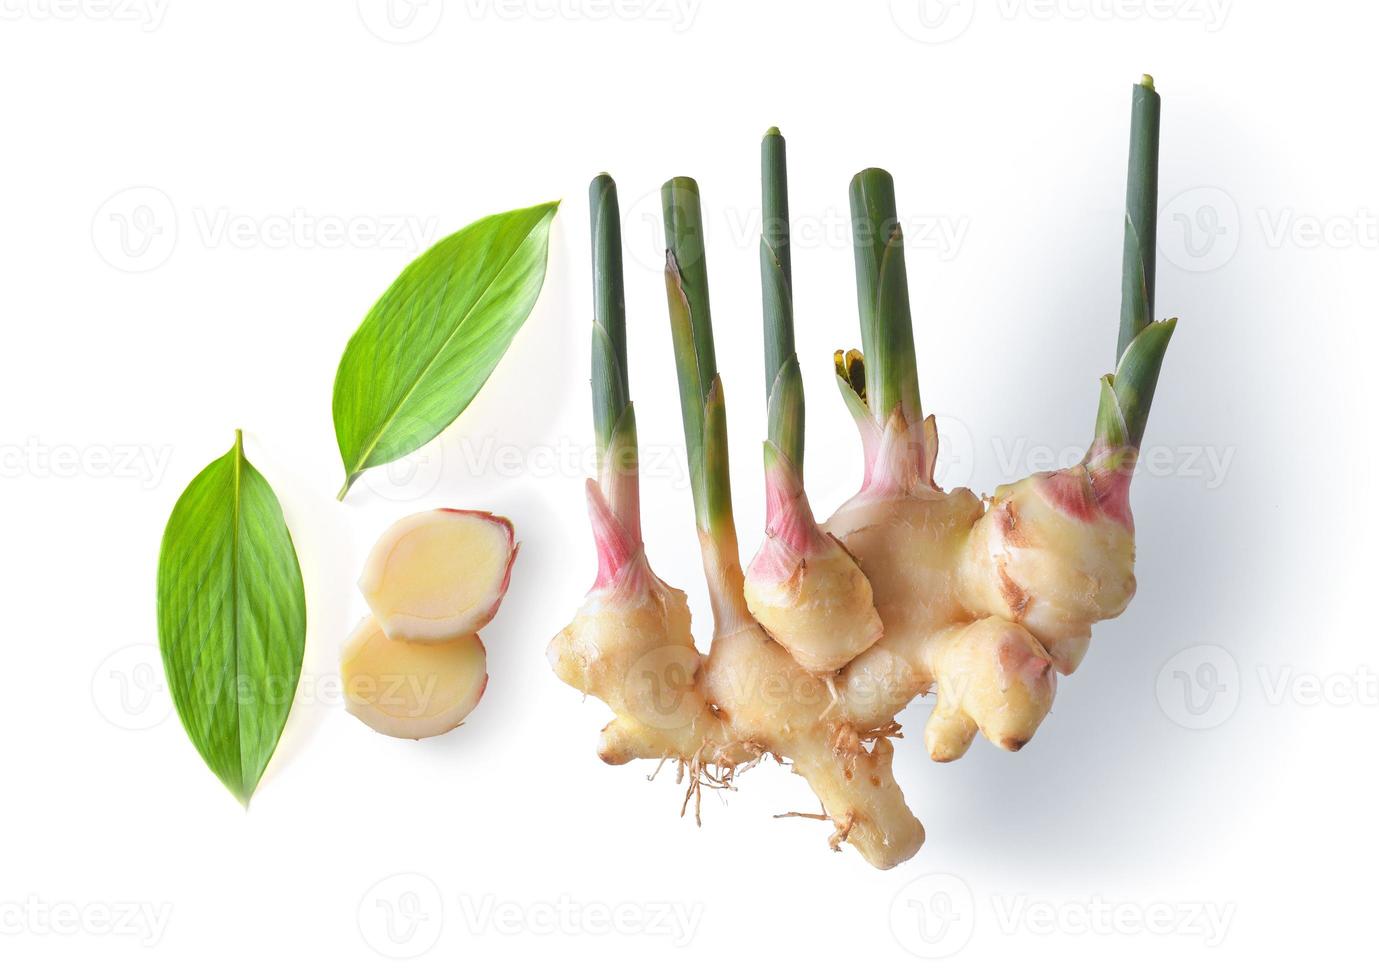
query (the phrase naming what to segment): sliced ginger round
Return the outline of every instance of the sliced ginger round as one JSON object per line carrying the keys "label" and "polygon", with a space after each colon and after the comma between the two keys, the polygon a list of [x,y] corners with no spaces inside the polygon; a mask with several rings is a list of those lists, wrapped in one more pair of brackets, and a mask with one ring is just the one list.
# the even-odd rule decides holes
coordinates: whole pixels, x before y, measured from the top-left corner
{"label": "sliced ginger round", "polygon": [[375,731],[399,738],[419,739],[443,734],[459,725],[477,705],[487,685],[486,651],[478,636],[471,634],[441,643],[425,644],[389,639],[371,616],[356,628],[344,645],[341,668],[347,709]]}
{"label": "sliced ginger round", "polygon": [[393,524],[381,537],[367,559],[359,585],[381,629],[390,639],[429,643],[440,642],[475,633],[493,618],[507,589],[516,552],[512,522],[487,512],[440,509],[411,515]]}

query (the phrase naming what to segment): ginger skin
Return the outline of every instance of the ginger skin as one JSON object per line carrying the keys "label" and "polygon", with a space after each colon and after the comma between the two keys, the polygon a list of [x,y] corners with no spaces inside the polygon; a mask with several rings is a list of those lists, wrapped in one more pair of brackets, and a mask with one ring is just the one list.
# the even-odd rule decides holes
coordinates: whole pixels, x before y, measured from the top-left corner
{"label": "ginger skin", "polygon": [[[705,541],[705,565],[713,583],[718,627],[707,658],[695,650],[684,593],[665,585],[651,573],[640,547],[609,585],[592,591],[576,619],[552,640],[547,655],[561,680],[608,703],[617,717],[602,731],[597,752],[603,761],[617,765],[637,759],[672,759],[689,769],[692,793],[702,780],[719,784],[729,781],[734,771],[767,755],[788,759],[810,784],[843,839],[857,847],[871,864],[886,869],[912,856],[924,841],[923,827],[908,809],[891,773],[891,748],[887,738],[877,734],[870,750],[863,743],[871,733],[851,723],[822,680],[804,669],[751,618],[742,595],[743,578],[734,547]],[[595,520],[611,516],[594,503]],[[591,499],[597,500],[599,488],[590,486]]]}
{"label": "ginger skin", "polygon": [[[735,540],[704,539],[705,564],[715,605],[716,634],[707,657],[695,650],[685,596],[652,575],[643,553],[603,504],[598,486],[589,486],[597,538],[620,535],[629,558],[604,586],[594,588],[574,622],[553,639],[547,654],[561,680],[608,703],[617,717],[601,734],[598,756],[607,763],[669,759],[688,767],[693,785],[706,771],[710,783],[728,781],[733,771],[767,754],[788,760],[809,783],[836,829],[835,840],[850,843],[874,866],[887,869],[911,857],[925,840],[923,827],[910,811],[891,772],[896,715],[917,696],[937,695],[924,735],[931,759],[950,762],[964,754],[978,731],[1001,749],[1016,751],[1028,743],[1051,707],[1058,673],[1072,672],[1093,622],[1119,614],[1133,592],[1133,536],[1127,513],[1109,512],[1092,494],[1080,508],[1047,488],[1085,477],[1086,467],[1039,475],[1003,489],[986,505],[965,488],[944,493],[932,484],[933,421],[912,451],[923,479],[911,487],[868,488],[841,508],[825,525],[851,552],[870,581],[885,632],[879,641],[827,679],[804,670],[747,611]],[[1066,653],[1063,660],[1050,655],[1046,643]]]}

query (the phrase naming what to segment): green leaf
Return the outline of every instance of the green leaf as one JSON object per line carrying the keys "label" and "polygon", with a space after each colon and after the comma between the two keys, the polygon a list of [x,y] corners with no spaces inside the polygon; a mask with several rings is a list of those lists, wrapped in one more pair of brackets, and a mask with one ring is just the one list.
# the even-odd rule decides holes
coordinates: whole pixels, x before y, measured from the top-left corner
{"label": "green leaf", "polygon": [[704,491],[706,518],[700,528],[716,536],[725,528],[732,529],[733,518],[725,400],[721,377],[715,373],[704,404],[702,480]]}
{"label": "green leaf", "polygon": [[1142,440],[1165,353],[1177,325],[1177,317],[1153,322],[1143,328],[1125,350],[1118,363],[1114,378],[1114,392],[1124,416],[1129,444],[1138,447]]}
{"label": "green leaf", "polygon": [[667,249],[665,276],[670,324],[691,483],[699,527],[707,527],[707,492],[703,483],[704,443],[705,439],[702,370],[696,345],[696,334],[690,302],[674,251]]}
{"label": "green leaf", "polygon": [[778,451],[790,460],[791,464],[802,471],[805,440],[805,419],[804,392],[799,365],[795,354],[791,352],[782,365],[771,389],[768,401],[768,440],[773,443]]}
{"label": "green leaf", "polygon": [[630,399],[626,336],[626,319],[621,237],[621,222],[616,185],[609,174],[601,173],[590,184],[591,247],[594,303],[594,318],[591,360],[591,374],[596,441],[600,455],[605,451]]}
{"label": "green leaf", "polygon": [[896,407],[901,406],[909,422],[917,424],[923,421],[901,227],[898,221],[894,182],[889,172],[872,167],[855,175],[849,189],[860,322],[867,375],[867,404],[877,424],[883,428]]}
{"label": "green leaf", "polygon": [[1121,447],[1127,445],[1129,438],[1127,425],[1113,386],[1115,377],[1108,374],[1101,378],[1100,396],[1094,436],[1095,444],[1100,447]]}
{"label": "green leaf", "polygon": [[545,276],[550,224],[559,202],[550,202],[533,207],[485,217],[443,240],[410,264],[376,303],[346,346],[337,372],[333,403],[336,436],[347,477],[340,499],[364,470],[393,461],[427,444],[457,418],[484,385],[535,304]]}
{"label": "green leaf", "polygon": [[208,766],[243,804],[248,803],[277,744],[292,705],[303,662],[306,623],[304,590],[297,558],[278,500],[269,484],[244,456],[240,432],[231,451],[206,467],[189,485],[175,505],[164,534],[159,561],[157,595],[159,640],[167,681],[184,728]]}

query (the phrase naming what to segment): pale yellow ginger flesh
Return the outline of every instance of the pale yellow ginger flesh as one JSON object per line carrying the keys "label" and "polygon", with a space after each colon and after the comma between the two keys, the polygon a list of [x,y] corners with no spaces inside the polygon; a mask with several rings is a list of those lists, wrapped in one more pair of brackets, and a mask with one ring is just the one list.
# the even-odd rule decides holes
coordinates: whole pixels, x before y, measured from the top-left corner
{"label": "pale yellow ginger flesh", "polygon": [[[825,524],[864,572],[884,629],[880,639],[833,674],[813,674],[796,661],[749,612],[734,542],[704,540],[705,560],[715,607],[716,634],[707,658],[694,649],[685,597],[653,576],[638,545],[626,549],[637,556],[591,592],[575,621],[552,641],[548,654],[561,680],[608,703],[616,717],[599,739],[599,757],[614,765],[640,758],[675,762],[689,777],[689,794],[729,783],[737,770],[768,754],[787,761],[806,778],[834,827],[831,843],[851,843],[873,866],[888,868],[911,857],[923,842],[924,830],[907,806],[890,770],[897,715],[916,697],[933,694],[936,700],[923,735],[931,758],[947,762],[963,756],[977,733],[1010,752],[1025,746],[1051,708],[1058,672],[1070,673],[1080,661],[1093,623],[1121,613],[1133,593],[1133,530],[1128,518],[1098,505],[1085,466],[1056,474],[1040,474],[1000,490],[986,504],[969,490],[939,491],[929,473],[905,487],[862,491]],[[929,419],[926,438],[938,444]]]}
{"label": "pale yellow ginger flesh", "polygon": [[395,523],[383,534],[368,557],[358,584],[378,623],[389,638],[419,642],[441,642],[475,633],[492,619],[506,591],[516,551],[512,523],[486,512],[439,509],[411,515]]}
{"label": "pale yellow ginger flesh", "polygon": [[389,639],[371,616],[359,625],[343,646],[341,672],[348,711],[379,733],[399,738],[418,739],[440,735],[457,727],[477,706],[487,685],[486,651],[478,636],[472,634],[439,643],[425,644]]}

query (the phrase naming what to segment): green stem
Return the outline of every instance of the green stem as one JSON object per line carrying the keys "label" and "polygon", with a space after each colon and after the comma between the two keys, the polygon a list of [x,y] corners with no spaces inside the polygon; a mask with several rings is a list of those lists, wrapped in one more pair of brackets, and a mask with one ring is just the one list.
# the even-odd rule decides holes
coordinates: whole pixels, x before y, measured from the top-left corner
{"label": "green stem", "polygon": [[867,404],[874,419],[882,426],[897,407],[910,425],[920,423],[922,416],[901,229],[898,221],[893,178],[885,171],[873,168],[858,173],[851,182],[850,198],[859,311],[863,344]]}
{"label": "green stem", "polygon": [[773,127],[766,134],[761,144],[762,232],[760,247],[760,266],[762,290],[765,378],[768,403],[768,440],[799,469],[803,466],[804,440],[804,395],[795,349],[786,156],[786,144],[778,129]]}
{"label": "green stem", "polygon": [[666,285],[681,404],[698,527],[709,536],[732,530],[732,509],[727,455],[726,422],[722,388],[717,373],[709,300],[702,217],[697,183],[690,178],[676,177],[661,188],[667,250]]}
{"label": "green stem", "polygon": [[616,185],[607,173],[596,176],[589,187],[591,227],[591,256],[594,309],[591,350],[592,397],[600,487],[610,511],[635,540],[641,541],[636,418],[631,402],[626,345],[626,327],[619,209]]}
{"label": "green stem", "polygon": [[765,381],[768,397],[782,366],[795,354],[789,221],[785,142],[778,130],[773,128],[767,132],[761,144],[762,232],[760,252],[765,350]]}
{"label": "green stem", "polygon": [[1163,359],[1177,319],[1154,321],[1155,263],[1157,212],[1160,98],[1147,74],[1133,88],[1130,148],[1128,161],[1121,313],[1115,373],[1104,378],[1094,438],[1097,446],[1110,449],[1141,446]]}
{"label": "green stem", "polygon": [[1133,88],[1128,166],[1122,275],[1122,299],[1117,354],[1117,359],[1123,356],[1130,344],[1153,319],[1154,307],[1158,178],[1158,157],[1161,101],[1150,76],[1146,75]]}
{"label": "green stem", "polygon": [[589,187],[594,313],[592,337],[592,377],[594,424],[599,455],[606,452],[618,423],[629,403],[629,383],[626,344],[626,325],[619,209],[616,185],[606,172],[594,178]]}

